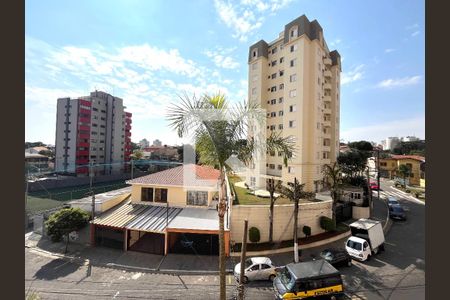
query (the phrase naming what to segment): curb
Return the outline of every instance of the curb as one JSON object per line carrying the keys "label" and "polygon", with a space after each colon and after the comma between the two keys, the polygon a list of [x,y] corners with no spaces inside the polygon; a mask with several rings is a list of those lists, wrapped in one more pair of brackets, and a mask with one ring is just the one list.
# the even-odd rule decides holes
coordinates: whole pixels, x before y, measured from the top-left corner
{"label": "curb", "polygon": [[[331,238],[319,241],[304,245],[299,245],[298,248],[302,250],[321,246],[334,242],[345,237],[350,236],[351,232],[347,231]],[[248,251],[246,252],[246,256],[251,256],[266,255],[283,253],[292,252],[294,249],[294,247],[287,247],[285,248],[277,249],[273,250],[253,251]],[[238,252],[230,253],[230,257],[240,257],[242,253]]]}
{"label": "curb", "polygon": [[386,235],[390,229],[392,225],[392,220],[390,218],[389,207],[387,201],[382,200],[385,204],[387,209],[387,215],[385,225],[383,227],[383,231],[384,235]]}
{"label": "curb", "polygon": [[396,188],[397,187],[391,186],[391,188],[401,193],[406,195],[407,196],[413,198],[416,202],[417,200],[417,203],[425,205],[425,201],[423,201],[413,196],[412,195],[405,192]]}

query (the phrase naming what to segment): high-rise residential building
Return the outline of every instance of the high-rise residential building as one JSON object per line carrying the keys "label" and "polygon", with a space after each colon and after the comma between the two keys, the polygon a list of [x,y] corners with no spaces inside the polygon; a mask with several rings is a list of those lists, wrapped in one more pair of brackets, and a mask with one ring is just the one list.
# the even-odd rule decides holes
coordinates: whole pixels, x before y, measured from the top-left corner
{"label": "high-rise residential building", "polygon": [[161,147],[162,146],[162,142],[158,139],[155,139],[153,142],[153,146]]}
{"label": "high-rise residential building", "polygon": [[385,150],[392,150],[398,146],[400,144],[401,140],[397,137],[387,137],[385,144],[387,146],[382,149]]}
{"label": "high-rise residential building", "polygon": [[55,167],[58,172],[74,173],[80,176],[89,175],[89,164],[96,165],[90,169],[94,174],[103,175],[120,173],[129,169],[128,163],[132,149],[131,142],[131,132],[132,114],[124,111],[125,107],[122,99],[100,91],[90,92],[90,96],[80,97],[75,99],[65,98],[58,98],[57,103],[56,138],[55,143]]}
{"label": "high-rise residential building", "polygon": [[139,145],[140,149],[143,149],[149,147],[149,141],[144,138],[144,140],[143,138],[140,142],[139,140]]}
{"label": "high-rise residential building", "polygon": [[[266,128],[268,137],[271,133],[278,133],[285,137],[292,136],[296,144],[297,150],[293,159],[285,167],[280,153],[268,153],[266,159],[266,174],[278,177],[285,182],[293,181],[295,176],[301,183],[306,183],[306,189],[312,191],[321,187],[319,181],[323,178],[322,169],[324,165],[335,162],[339,151],[340,80],[341,66],[340,55],[336,50],[330,51],[325,41],[322,28],[316,20],[310,22],[306,16],[302,16],[285,25],[284,29],[275,40],[269,43],[262,40],[250,46],[248,61],[249,66],[248,89],[249,100],[258,102],[267,112]],[[250,178],[251,185],[265,187],[265,178]]]}

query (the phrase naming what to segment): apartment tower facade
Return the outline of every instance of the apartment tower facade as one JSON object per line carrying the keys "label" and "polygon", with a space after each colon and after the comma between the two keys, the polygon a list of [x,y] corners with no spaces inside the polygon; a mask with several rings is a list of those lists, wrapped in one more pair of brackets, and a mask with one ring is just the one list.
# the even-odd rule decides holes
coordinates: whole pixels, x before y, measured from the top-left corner
{"label": "apartment tower facade", "polygon": [[[324,39],[322,27],[316,20],[310,22],[304,14],[298,18],[287,24],[277,39],[270,43],[261,40],[250,47],[248,60],[249,68],[248,86],[249,100],[259,102],[261,107],[267,111],[266,128],[268,136],[273,133],[292,137],[296,145],[296,152],[292,160],[288,161],[288,167],[284,166],[281,153],[267,153],[265,170],[267,175],[277,177],[284,182],[292,182],[295,176],[302,183],[306,183],[306,190],[313,191],[319,189],[323,178],[322,169],[324,165],[335,162],[339,151],[340,76],[341,70],[340,54],[335,50],[330,52]],[[250,182],[259,187],[265,187],[265,179],[263,175],[258,179],[250,178]]]}
{"label": "apartment tower facade", "polygon": [[89,176],[89,164],[95,165],[90,169],[94,175],[101,175],[118,174],[129,170],[130,155],[132,151],[131,140],[131,132],[132,114],[125,111],[122,99],[100,91],[96,91],[87,96],[74,99],[68,98],[58,98],[57,103],[56,136],[55,147],[55,171],[64,172],[85,176]]}

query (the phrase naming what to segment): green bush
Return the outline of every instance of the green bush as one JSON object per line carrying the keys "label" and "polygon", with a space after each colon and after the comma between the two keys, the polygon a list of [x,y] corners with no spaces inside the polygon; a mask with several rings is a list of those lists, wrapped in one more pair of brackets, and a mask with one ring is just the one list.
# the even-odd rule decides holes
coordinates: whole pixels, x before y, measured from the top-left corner
{"label": "green bush", "polygon": [[251,227],[249,230],[249,239],[252,243],[256,243],[260,241],[260,233],[259,229],[255,227]]}
{"label": "green bush", "polygon": [[57,242],[61,240],[66,235],[67,239],[70,232],[79,230],[85,226],[88,222],[89,218],[89,214],[81,209],[71,207],[73,208],[64,208],[50,215],[49,219],[45,222],[45,226],[47,230],[47,234],[51,237],[52,241]]}
{"label": "green bush", "polygon": [[321,228],[327,231],[335,231],[336,229],[336,225],[334,221],[332,219],[325,216],[321,216],[323,217],[320,217],[320,224]]}
{"label": "green bush", "polygon": [[306,237],[309,237],[311,234],[311,229],[310,227],[305,225],[302,230]]}

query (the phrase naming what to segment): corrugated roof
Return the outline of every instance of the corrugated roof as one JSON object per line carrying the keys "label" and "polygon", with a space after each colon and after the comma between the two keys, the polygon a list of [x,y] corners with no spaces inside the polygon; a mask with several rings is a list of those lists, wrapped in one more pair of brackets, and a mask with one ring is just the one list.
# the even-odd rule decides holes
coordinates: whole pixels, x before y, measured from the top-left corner
{"label": "corrugated roof", "polygon": [[184,210],[169,224],[168,229],[182,229],[205,230],[219,230],[219,219],[217,211],[215,209],[195,208],[190,207],[182,209]]}
{"label": "corrugated roof", "polygon": [[92,222],[93,224],[98,225],[134,230],[153,232],[164,233],[167,223],[169,223],[183,210],[182,208],[168,207],[168,222],[167,219],[167,208],[164,206],[159,206],[131,203],[127,203],[115,209],[100,216]]}
{"label": "corrugated roof", "polygon": [[[133,179],[126,182],[128,184],[144,184],[153,185],[176,186],[193,186],[216,187],[220,172],[217,170],[208,166],[203,166],[191,164],[187,164],[181,166],[144,176]],[[189,178],[184,178],[184,174],[189,175]]]}

